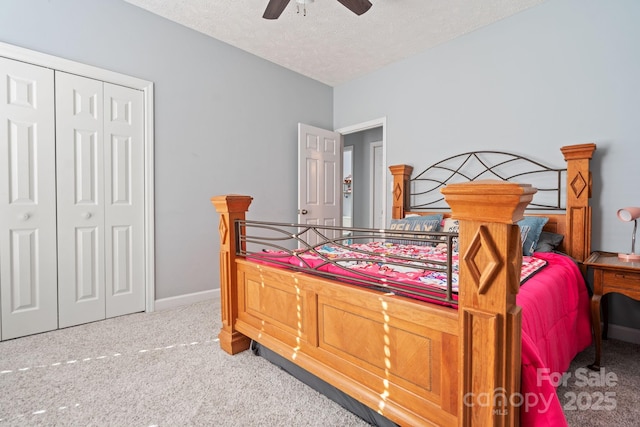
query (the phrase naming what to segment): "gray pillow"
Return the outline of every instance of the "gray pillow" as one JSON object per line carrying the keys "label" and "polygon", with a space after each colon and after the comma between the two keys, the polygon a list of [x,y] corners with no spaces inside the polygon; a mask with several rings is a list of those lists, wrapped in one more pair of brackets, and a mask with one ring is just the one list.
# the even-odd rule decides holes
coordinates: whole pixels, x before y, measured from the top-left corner
{"label": "gray pillow", "polygon": [[544,231],[542,231],[538,240],[537,245],[535,250],[538,252],[552,252],[560,245],[562,241],[564,236],[560,234]]}

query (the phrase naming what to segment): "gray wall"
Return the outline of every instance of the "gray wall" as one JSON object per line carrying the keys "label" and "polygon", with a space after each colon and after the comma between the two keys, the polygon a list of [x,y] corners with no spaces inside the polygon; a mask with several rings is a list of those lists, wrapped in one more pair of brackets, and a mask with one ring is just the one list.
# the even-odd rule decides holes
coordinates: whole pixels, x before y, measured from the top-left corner
{"label": "gray wall", "polygon": [[[617,209],[627,206],[640,206],[640,165],[640,2],[636,0],[550,0],[521,13],[360,78],[334,88],[334,124],[337,128],[383,116],[387,116],[387,164],[405,163],[426,166],[434,159],[474,149],[492,149],[513,151],[562,166],[564,162],[558,147],[594,141],[598,146],[593,162],[593,250],[629,252],[632,226],[615,218]],[[640,303],[616,295],[611,322],[640,328]]]}
{"label": "gray wall", "polygon": [[319,127],[332,128],[332,91],[330,87],[290,71],[119,0],[0,0],[0,41],[155,82],[156,299],[219,288],[217,215],[210,201],[210,196],[229,193],[254,195],[250,217],[294,221],[296,217],[297,165],[297,123],[302,122]]}

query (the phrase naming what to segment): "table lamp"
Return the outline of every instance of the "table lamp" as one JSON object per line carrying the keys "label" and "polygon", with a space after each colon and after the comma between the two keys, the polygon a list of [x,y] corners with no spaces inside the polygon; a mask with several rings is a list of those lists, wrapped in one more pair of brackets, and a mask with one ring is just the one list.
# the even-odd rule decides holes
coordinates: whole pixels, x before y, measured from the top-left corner
{"label": "table lamp", "polygon": [[620,220],[627,222],[634,221],[634,225],[633,229],[632,238],[631,253],[619,253],[618,258],[623,261],[630,262],[636,262],[640,261],[640,254],[635,254],[635,240],[637,228],[637,219],[640,218],[640,207],[628,207],[623,209],[618,210],[617,215]]}

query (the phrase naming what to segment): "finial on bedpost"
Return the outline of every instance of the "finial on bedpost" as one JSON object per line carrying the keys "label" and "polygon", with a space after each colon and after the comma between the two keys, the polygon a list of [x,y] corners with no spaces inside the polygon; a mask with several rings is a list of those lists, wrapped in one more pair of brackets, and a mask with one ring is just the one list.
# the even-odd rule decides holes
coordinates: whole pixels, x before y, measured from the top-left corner
{"label": "finial on bedpost", "polygon": [[405,207],[410,206],[409,198],[410,194],[409,183],[409,179],[412,173],[413,167],[408,165],[393,165],[388,167],[393,176],[393,183],[392,198],[393,202],[392,207],[392,219],[399,219],[404,218],[405,212]]}
{"label": "finial on bedpost", "polygon": [[579,262],[583,262],[591,253],[591,208],[588,203],[592,192],[592,179],[589,164],[597,145],[595,143],[566,146],[560,148],[567,163],[566,220],[566,235],[571,237],[570,240],[565,239],[564,244],[566,253],[570,255]]}
{"label": "finial on bedpost", "polygon": [[460,375],[459,385],[462,398],[458,403],[459,426],[491,425],[496,426],[516,426],[519,422],[518,397],[520,392],[521,340],[521,312],[515,297],[519,290],[522,258],[522,247],[519,228],[516,222],[522,218],[525,207],[530,203],[536,190],[528,184],[519,184],[500,181],[475,181],[467,183],[451,184],[441,190],[452,211],[452,217],[459,220],[459,305]]}
{"label": "finial on bedpost", "polygon": [[235,195],[224,195],[211,197],[211,201],[220,216],[218,229],[220,236],[220,286],[222,327],[218,336],[221,348],[229,354],[236,354],[249,348],[251,339],[235,330],[235,322],[238,315],[238,287],[235,264],[236,252],[238,243],[235,225],[236,220],[245,220],[245,215],[252,200],[251,196]]}

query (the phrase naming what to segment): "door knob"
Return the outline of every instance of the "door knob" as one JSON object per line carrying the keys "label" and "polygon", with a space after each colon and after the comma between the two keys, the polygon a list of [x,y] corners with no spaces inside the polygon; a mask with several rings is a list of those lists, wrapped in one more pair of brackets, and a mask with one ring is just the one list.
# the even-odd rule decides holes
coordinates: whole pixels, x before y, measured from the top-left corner
{"label": "door knob", "polygon": [[24,221],[28,220],[30,218],[30,214],[29,213],[25,213],[23,214],[18,216],[18,218]]}
{"label": "door knob", "polygon": [[300,214],[305,215],[309,212],[305,209],[301,209],[303,210],[300,210]]}
{"label": "door knob", "polygon": [[86,219],[92,218],[91,217],[92,215],[90,214],[92,213],[86,212],[81,215]]}

